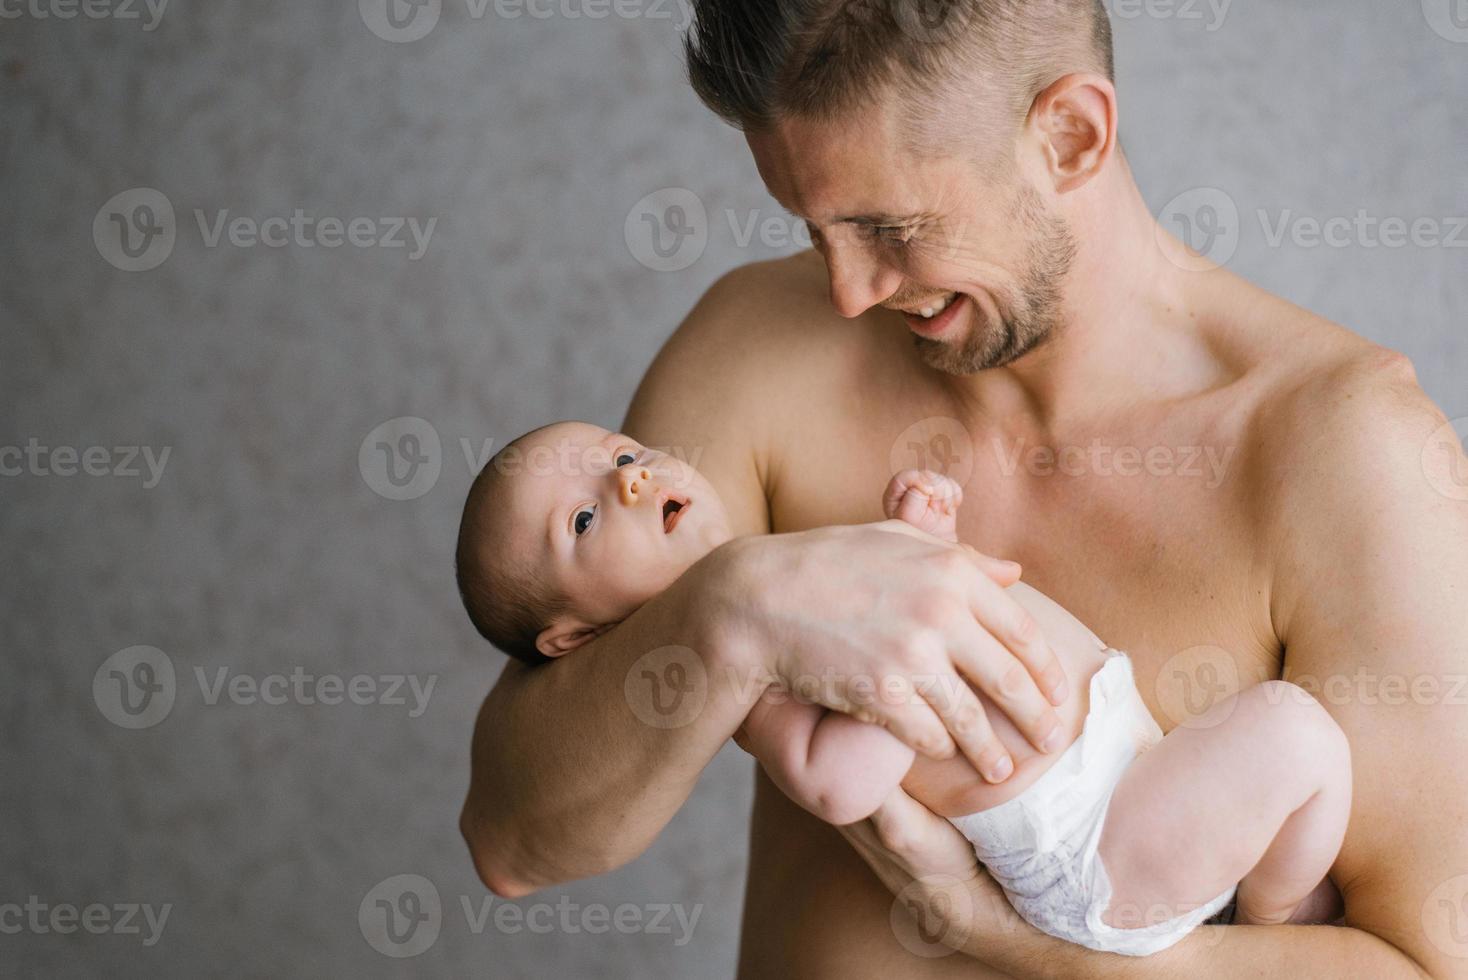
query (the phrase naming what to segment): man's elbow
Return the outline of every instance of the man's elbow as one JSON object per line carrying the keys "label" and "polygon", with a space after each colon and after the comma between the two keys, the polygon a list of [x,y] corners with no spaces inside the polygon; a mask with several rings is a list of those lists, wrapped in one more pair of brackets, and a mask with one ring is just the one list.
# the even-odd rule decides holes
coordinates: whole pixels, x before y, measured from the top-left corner
{"label": "man's elbow", "polygon": [[491,846],[488,837],[475,826],[466,809],[460,819],[459,825],[477,875],[483,884],[496,896],[506,899],[516,899],[531,893],[536,889],[511,871],[504,862],[502,853]]}

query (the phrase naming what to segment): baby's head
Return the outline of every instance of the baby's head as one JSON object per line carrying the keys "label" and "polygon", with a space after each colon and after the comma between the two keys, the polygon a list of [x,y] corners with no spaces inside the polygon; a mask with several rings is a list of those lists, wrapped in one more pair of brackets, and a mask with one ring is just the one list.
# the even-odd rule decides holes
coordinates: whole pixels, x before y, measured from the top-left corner
{"label": "baby's head", "polygon": [[463,513],[456,554],[459,589],[471,621],[488,641],[518,659],[535,664],[571,651],[623,619],[674,582],[691,565],[731,536],[726,512],[715,491],[699,473],[681,459],[647,448],[626,436],[581,422],[560,422],[537,429],[513,441],[493,457],[471,485]]}

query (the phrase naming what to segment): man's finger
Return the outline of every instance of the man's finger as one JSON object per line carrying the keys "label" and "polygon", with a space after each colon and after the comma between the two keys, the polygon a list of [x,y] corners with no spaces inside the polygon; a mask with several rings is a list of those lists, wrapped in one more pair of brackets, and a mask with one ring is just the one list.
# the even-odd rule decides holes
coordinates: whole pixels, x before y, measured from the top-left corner
{"label": "man's finger", "polygon": [[887,799],[870,818],[874,841],[902,871],[908,879],[937,874],[951,875],[961,879],[970,878],[979,871],[972,847],[949,821],[937,815],[898,788]]}
{"label": "man's finger", "polygon": [[1012,775],[1014,768],[1011,757],[996,735],[980,701],[966,681],[955,672],[936,678],[921,690],[923,696],[943,722],[957,746],[957,750],[991,783],[998,783]]}
{"label": "man's finger", "polygon": [[1028,613],[1002,588],[977,576],[971,595],[971,609],[977,624],[969,642],[958,645],[951,652],[955,665],[1008,716],[1036,748],[1048,752],[1057,748],[1064,735],[1052,703],[1064,699],[1064,671]]}
{"label": "man's finger", "polygon": [[862,721],[882,726],[898,739],[921,755],[938,760],[950,759],[957,753],[957,748],[943,721],[926,700],[913,689],[911,680],[905,676],[895,675],[884,678],[876,699],[864,699],[866,703],[857,703],[850,691],[843,693],[846,703],[828,706]]}

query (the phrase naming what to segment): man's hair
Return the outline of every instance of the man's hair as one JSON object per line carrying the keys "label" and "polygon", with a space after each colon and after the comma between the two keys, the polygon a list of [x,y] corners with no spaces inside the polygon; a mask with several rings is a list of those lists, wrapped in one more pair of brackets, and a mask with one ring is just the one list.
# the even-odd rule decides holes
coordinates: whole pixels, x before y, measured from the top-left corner
{"label": "man's hair", "polygon": [[939,118],[950,102],[941,96],[957,91],[970,105],[976,99],[994,102],[1014,129],[1023,121],[1036,95],[1065,74],[1087,70],[1115,78],[1110,20],[1101,0],[694,0],[694,19],[685,40],[689,79],[700,99],[724,120],[746,131],[761,131],[787,115],[831,120],[891,87],[908,102],[915,149],[933,143],[932,137],[953,130],[953,120]]}
{"label": "man's hair", "polygon": [[570,605],[567,597],[544,582],[538,571],[512,559],[488,560],[485,553],[500,546],[507,530],[500,514],[487,505],[490,497],[508,476],[501,472],[498,463],[513,441],[488,463],[474,481],[467,496],[456,547],[456,577],[461,599],[471,622],[483,637],[508,655],[533,666],[551,661],[536,648],[536,636]]}

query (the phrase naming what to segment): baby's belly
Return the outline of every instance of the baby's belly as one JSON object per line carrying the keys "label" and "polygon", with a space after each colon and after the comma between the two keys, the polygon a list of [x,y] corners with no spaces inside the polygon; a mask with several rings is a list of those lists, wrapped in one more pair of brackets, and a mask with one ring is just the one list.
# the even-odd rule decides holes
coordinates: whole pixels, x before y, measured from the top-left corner
{"label": "baby's belly", "polygon": [[919,756],[902,785],[908,794],[942,817],[953,817],[976,813],[998,805],[1019,795],[1049,769],[1080,734],[1089,707],[1088,692],[1090,680],[1105,660],[1105,653],[1089,642],[1080,647],[1055,645],[1056,654],[1067,674],[1070,694],[1065,703],[1055,709],[1067,734],[1064,744],[1053,753],[1043,753],[1033,747],[1003,712],[984,693],[976,691],[996,735],[1009,752],[1015,764],[1015,774],[1000,784],[988,784],[962,754],[942,761]]}

